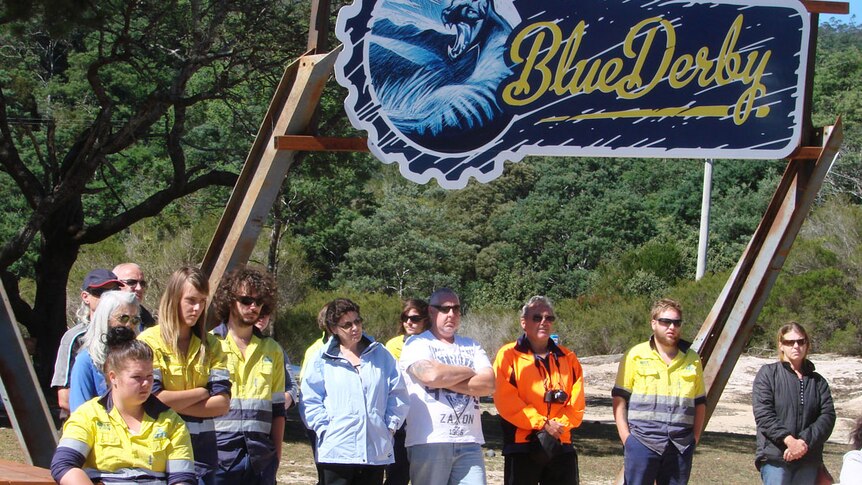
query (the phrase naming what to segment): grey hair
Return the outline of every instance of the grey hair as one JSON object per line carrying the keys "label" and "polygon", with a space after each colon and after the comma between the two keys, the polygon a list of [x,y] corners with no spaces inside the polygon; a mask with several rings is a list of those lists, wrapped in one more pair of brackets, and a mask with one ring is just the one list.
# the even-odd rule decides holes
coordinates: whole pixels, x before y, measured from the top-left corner
{"label": "grey hair", "polygon": [[88,304],[82,301],[76,310],[75,314],[76,320],[76,324],[81,323],[88,325],[89,323],[89,318],[90,310]]}
{"label": "grey hair", "polygon": [[546,305],[548,307],[553,311],[554,307],[552,303],[548,297],[537,295],[530,298],[524,306],[522,307],[520,315],[521,318],[525,318],[529,309],[534,306],[540,304]]}
{"label": "grey hair", "polygon": [[[83,337],[82,349],[87,349],[93,362],[98,369],[102,369],[106,356],[106,337],[110,327],[109,322],[111,316],[115,309],[121,305],[128,304],[140,309],[140,305],[134,293],[116,290],[106,292],[102,294],[92,319]],[[136,334],[138,329],[133,329]]]}

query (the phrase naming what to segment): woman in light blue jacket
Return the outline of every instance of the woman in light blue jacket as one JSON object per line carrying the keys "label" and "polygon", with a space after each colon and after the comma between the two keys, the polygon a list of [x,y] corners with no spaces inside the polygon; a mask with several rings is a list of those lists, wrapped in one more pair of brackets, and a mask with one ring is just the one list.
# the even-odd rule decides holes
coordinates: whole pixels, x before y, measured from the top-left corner
{"label": "woman in light blue jacket", "polygon": [[352,484],[382,484],[386,465],[394,461],[393,434],[399,429],[408,411],[408,395],[396,361],[384,346],[362,332],[362,322],[358,305],[347,299],[336,299],[326,307],[326,324],[333,336],[321,353],[316,354],[302,378],[300,410],[305,424],[317,434],[317,458],[323,473],[323,484],[339,483]]}

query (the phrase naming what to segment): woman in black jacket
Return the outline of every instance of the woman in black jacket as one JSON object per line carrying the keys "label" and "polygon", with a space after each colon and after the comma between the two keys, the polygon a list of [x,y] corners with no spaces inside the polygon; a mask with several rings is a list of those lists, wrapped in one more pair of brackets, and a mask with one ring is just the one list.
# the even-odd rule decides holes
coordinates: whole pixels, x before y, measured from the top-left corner
{"label": "woman in black jacket", "polygon": [[756,465],[760,471],[764,485],[814,485],[819,467],[823,464],[822,456],[824,444],[832,432],[836,418],[830,388],[825,379],[814,371],[814,366],[806,357],[811,344],[808,335],[802,326],[794,321],[779,328],[778,337],[779,362],[765,365],[759,370],[753,385],[753,410],[757,426],[757,444]]}

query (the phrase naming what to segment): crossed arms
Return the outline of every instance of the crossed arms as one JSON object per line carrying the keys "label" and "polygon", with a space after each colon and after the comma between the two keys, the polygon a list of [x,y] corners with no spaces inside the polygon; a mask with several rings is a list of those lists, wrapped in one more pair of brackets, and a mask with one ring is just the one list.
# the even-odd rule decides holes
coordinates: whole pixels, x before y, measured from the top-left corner
{"label": "crossed arms", "polygon": [[445,389],[462,394],[479,397],[492,394],[495,389],[495,378],[492,366],[475,371],[469,367],[444,364],[436,361],[426,359],[417,361],[410,365],[406,370],[414,380],[429,388],[436,389]]}

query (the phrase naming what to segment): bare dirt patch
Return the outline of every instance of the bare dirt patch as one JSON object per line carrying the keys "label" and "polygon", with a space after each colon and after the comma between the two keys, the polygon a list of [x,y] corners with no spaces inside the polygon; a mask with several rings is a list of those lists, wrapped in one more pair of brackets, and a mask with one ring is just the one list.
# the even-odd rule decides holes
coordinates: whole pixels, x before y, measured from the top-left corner
{"label": "bare dirt patch", "polygon": [[[712,417],[696,454],[691,483],[696,484],[726,483],[731,484],[759,484],[759,475],[753,465],[755,446],[755,427],[751,407],[751,388],[757,369],[774,359],[744,356],[738,362]],[[613,421],[610,392],[614,382],[620,355],[586,357],[580,360],[584,366],[587,407],[584,422],[575,434],[579,457],[581,483],[587,485],[612,484],[623,463],[623,454]],[[862,411],[862,359],[820,354],[811,357],[818,370],[829,382],[835,399],[838,422],[826,448],[825,460],[828,467],[837,478],[841,464],[841,457],[847,449],[847,434],[854,420]],[[278,475],[279,485],[312,485],[317,482],[311,449],[295,409],[288,414],[281,466]],[[486,463],[489,485],[501,484],[503,476],[502,438],[499,423],[493,404],[485,404],[482,419],[486,442]],[[6,422],[0,428],[0,458],[21,462],[25,460],[14,432]]]}

